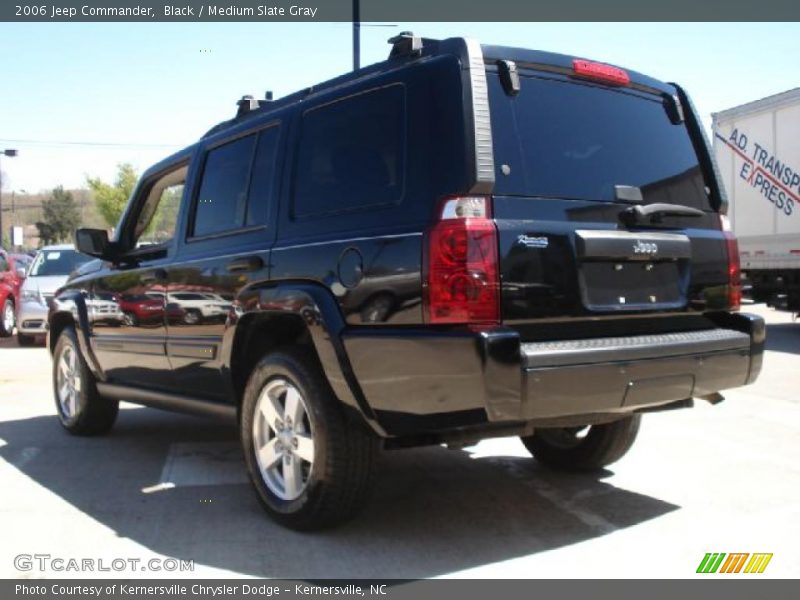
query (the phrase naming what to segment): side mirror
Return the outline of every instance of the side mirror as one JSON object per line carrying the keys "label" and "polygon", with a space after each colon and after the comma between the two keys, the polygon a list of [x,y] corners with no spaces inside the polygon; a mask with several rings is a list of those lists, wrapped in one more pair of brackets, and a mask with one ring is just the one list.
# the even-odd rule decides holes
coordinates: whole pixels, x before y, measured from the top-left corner
{"label": "side mirror", "polygon": [[18,276],[23,280],[26,276],[26,269],[23,267],[18,267],[16,270]]}
{"label": "side mirror", "polygon": [[87,255],[106,260],[111,259],[111,251],[112,245],[109,240],[107,231],[101,229],[81,228],[76,231],[75,236],[76,247],[79,252]]}

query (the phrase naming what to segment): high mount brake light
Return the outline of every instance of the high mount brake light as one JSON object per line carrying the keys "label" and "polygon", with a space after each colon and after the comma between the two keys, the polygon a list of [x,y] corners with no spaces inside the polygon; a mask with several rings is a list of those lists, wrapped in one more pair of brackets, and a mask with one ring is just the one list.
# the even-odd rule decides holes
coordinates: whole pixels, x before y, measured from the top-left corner
{"label": "high mount brake light", "polygon": [[573,59],[573,71],[578,76],[600,81],[616,85],[625,86],[630,85],[630,78],[628,74],[625,70],[605,64],[579,59]]}
{"label": "high mount brake light", "polygon": [[730,224],[728,219],[725,215],[720,215],[720,226],[726,241],[726,248],[728,263],[727,271],[728,275],[727,290],[727,302],[729,310],[739,310],[741,306],[742,295],[741,280],[741,268],[740,257],[737,239],[731,230]]}
{"label": "high mount brake light", "polygon": [[437,221],[429,231],[427,237],[426,288],[425,303],[427,322],[434,324],[456,324],[483,325],[496,324],[500,321],[498,246],[497,231],[491,215],[491,198],[482,196],[449,198],[443,200]]}

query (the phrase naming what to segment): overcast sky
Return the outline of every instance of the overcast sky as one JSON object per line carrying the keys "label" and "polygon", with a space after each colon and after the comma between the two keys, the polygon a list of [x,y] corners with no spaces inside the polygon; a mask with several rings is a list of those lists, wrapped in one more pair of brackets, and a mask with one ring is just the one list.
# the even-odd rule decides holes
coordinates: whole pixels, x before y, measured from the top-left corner
{"label": "overcast sky", "polygon": [[[18,148],[19,157],[2,159],[3,191],[33,192],[58,186],[83,187],[87,175],[112,179],[118,162],[131,162],[140,170],[196,139],[211,126],[234,115],[236,99],[248,92],[260,98],[267,89],[280,96],[343,73],[351,67],[350,25],[345,23],[287,24],[164,23],[94,24],[83,23],[1,24],[0,29],[0,148]],[[384,59],[390,51],[385,39],[406,28],[426,37],[472,36],[482,42],[547,50],[618,64],[686,87],[708,123],[713,112],[800,86],[800,24],[702,24],[398,23],[396,28],[364,27],[362,38],[363,65]]]}

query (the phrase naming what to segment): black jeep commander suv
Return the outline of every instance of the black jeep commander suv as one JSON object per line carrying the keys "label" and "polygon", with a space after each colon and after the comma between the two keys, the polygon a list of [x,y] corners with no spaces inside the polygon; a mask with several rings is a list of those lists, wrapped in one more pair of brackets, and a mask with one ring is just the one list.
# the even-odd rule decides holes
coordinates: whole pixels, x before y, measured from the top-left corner
{"label": "black jeep commander suv", "polygon": [[[101,259],[88,264],[57,293],[48,323],[56,405],[62,424],[72,434],[106,433],[115,421],[119,400],[236,419],[251,480],[265,509],[283,525],[304,530],[334,524],[353,514],[366,494],[377,448],[477,441],[486,437],[519,435],[537,460],[560,469],[597,469],[622,457],[634,441],[642,412],[692,405],[694,397],[717,403],[720,390],[752,383],[760,371],[765,335],[763,320],[740,313],[739,252],[724,215],[727,202],[698,117],[683,88],[605,64],[549,53],[479,44],[466,39],[427,40],[406,33],[394,39],[390,59],[278,100],[240,99],[236,117],[216,126],[197,142],[145,171],[111,240],[103,230],[78,230],[78,249]],[[111,298],[120,305],[118,320],[93,320],[92,299]]]}

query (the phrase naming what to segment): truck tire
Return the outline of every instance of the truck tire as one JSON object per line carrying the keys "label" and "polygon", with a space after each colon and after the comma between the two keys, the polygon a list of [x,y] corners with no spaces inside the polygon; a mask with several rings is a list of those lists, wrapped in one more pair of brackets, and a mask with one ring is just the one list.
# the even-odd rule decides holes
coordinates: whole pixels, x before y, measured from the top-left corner
{"label": "truck tire", "polygon": [[288,351],[270,354],[261,359],[249,377],[241,406],[240,433],[247,468],[259,500],[271,517],[282,525],[295,530],[317,530],[337,525],[352,517],[362,505],[370,488],[372,469],[378,441],[362,424],[349,420],[324,378],[315,356],[307,352]]}
{"label": "truck tire", "polygon": [[632,415],[613,422],[583,427],[557,428],[538,428],[531,436],[521,437],[523,443],[536,460],[550,467],[570,471],[589,471],[598,470],[617,461],[625,455],[635,441],[640,425],[641,415]]}
{"label": "truck tire", "polygon": [[57,341],[53,355],[53,371],[52,376],[55,401],[57,412],[61,425],[71,434],[85,436],[104,434],[113,427],[118,413],[118,401],[101,397],[97,390],[96,381],[81,354],[75,330],[71,327],[66,327],[61,333]]}

